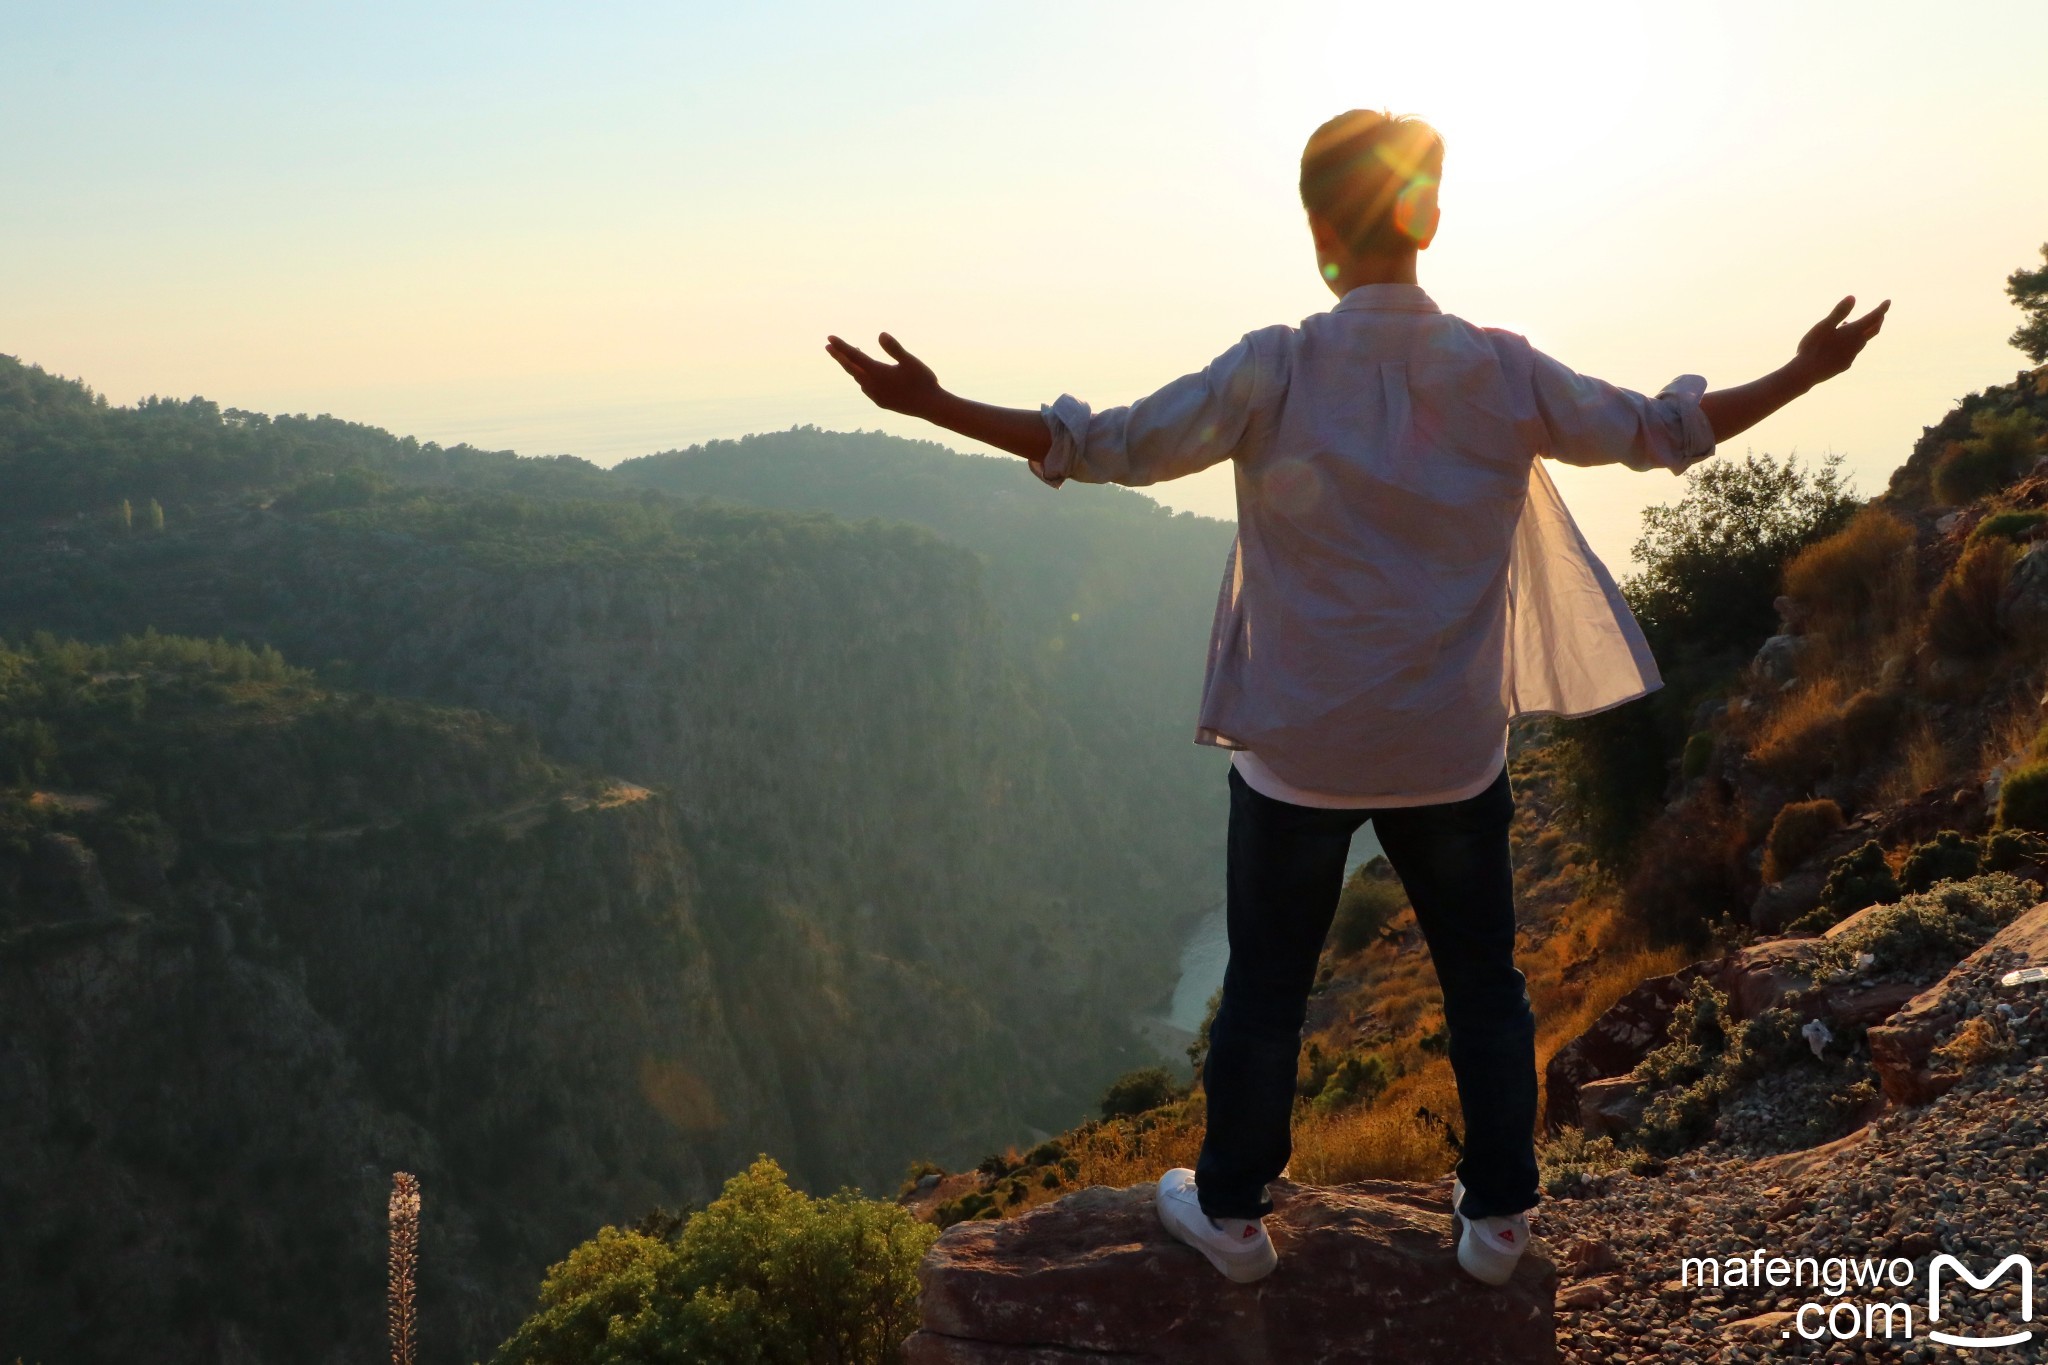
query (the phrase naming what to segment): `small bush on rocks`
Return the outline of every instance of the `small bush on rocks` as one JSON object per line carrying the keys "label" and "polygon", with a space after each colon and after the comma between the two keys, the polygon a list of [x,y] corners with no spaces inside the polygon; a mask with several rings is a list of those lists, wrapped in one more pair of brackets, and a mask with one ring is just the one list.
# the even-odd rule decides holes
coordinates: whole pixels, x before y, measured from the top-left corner
{"label": "small bush on rocks", "polygon": [[1985,842],[1984,870],[2014,872],[2030,865],[2039,866],[2048,863],[2048,840],[2026,830],[2002,829],[1991,834]]}
{"label": "small bush on rocks", "polygon": [[2022,409],[2002,414],[1981,412],[1972,419],[1973,438],[1954,444],[1940,459],[1932,476],[1935,496],[1945,504],[1954,505],[1969,502],[1995,492],[2023,472],[2039,450],[2039,420]]}
{"label": "small bush on rocks", "polygon": [[1988,873],[1963,881],[1946,882],[1875,911],[1852,930],[1824,943],[1817,961],[1820,972],[1850,969],[1863,952],[1874,955],[1874,972],[1944,970],[1991,938],[1997,931],[2038,901],[2034,886],[2007,873]]}
{"label": "small bush on rocks", "polygon": [[1820,900],[1814,909],[1791,926],[1800,931],[1824,931],[1856,911],[1868,906],[1896,901],[1903,893],[1886,860],[1881,846],[1874,840],[1834,860],[1830,867]]}
{"label": "small bush on rocks", "polygon": [[1996,609],[2018,552],[2012,541],[1992,539],[1969,545],[1931,597],[1926,628],[1930,643],[1943,654],[1958,658],[1982,658],[1993,654],[2006,642]]}
{"label": "small bush on rocks", "polygon": [[2006,776],[2000,790],[1998,825],[2004,829],[2048,833],[2048,761],[2036,761],[2024,765]]}
{"label": "small bush on rocks", "polygon": [[1977,1015],[1966,1019],[1951,1037],[1932,1050],[1931,1058],[1945,1069],[1967,1071],[2004,1058],[2017,1050],[2010,1030],[2001,1028],[1996,1016]]}
{"label": "small bush on rocks", "polygon": [[1626,1168],[1630,1157],[1608,1137],[1589,1138],[1581,1128],[1566,1128],[1539,1148],[1539,1178],[1544,1193],[1554,1198],[1569,1198],[1584,1193],[1597,1184],[1600,1178]]}
{"label": "small bush on rocks", "polygon": [[1690,781],[1704,775],[1711,764],[1715,749],[1715,739],[1711,733],[1702,731],[1689,736],[1682,752],[1681,773],[1685,780]]}
{"label": "small bush on rocks", "polygon": [[1810,801],[1789,803],[1780,809],[1767,836],[1763,875],[1767,881],[1777,881],[1804,862],[1845,825],[1840,806],[1830,798]]}
{"label": "small bush on rocks", "polygon": [[2048,520],[2048,513],[2037,510],[2020,510],[2000,513],[1986,518],[1973,529],[1970,536],[1971,542],[1988,538],[2000,538],[2015,541],[2028,539],[2034,530]]}
{"label": "small bush on rocks", "polygon": [[1925,892],[1940,882],[1964,880],[1976,875],[1980,867],[1983,851],[1979,841],[1968,838],[1953,830],[1942,830],[1932,839],[1914,848],[1904,862],[1899,879],[1903,890],[1910,893]]}
{"label": "small bush on rocks", "polygon": [[1155,1066],[1131,1071],[1117,1079],[1106,1091],[1101,1101],[1102,1116],[1106,1119],[1137,1115],[1165,1104],[1178,1097],[1181,1091],[1171,1074],[1163,1067]]}
{"label": "small bush on rocks", "polygon": [[1649,1054],[1634,1072],[1648,1105],[1632,1139],[1650,1151],[1664,1156],[1679,1151],[1703,1137],[1720,1094],[1719,1073],[1731,1041],[1727,996],[1699,978],[1674,1011],[1665,1044]]}

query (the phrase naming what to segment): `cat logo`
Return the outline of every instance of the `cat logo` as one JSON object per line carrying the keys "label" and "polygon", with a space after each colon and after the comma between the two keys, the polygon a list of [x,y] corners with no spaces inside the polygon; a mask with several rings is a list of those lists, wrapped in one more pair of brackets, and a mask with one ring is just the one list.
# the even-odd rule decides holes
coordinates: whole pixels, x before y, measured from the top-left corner
{"label": "cat logo", "polygon": [[[2031,1264],[2024,1256],[2014,1253],[1981,1278],[1954,1256],[1944,1253],[1934,1257],[1928,1269],[1929,1299],[1928,1311],[1930,1323],[1940,1321],[1942,1272],[1947,1268],[1978,1290],[1987,1289],[2009,1269],[2018,1269],[2020,1287],[2021,1319],[2032,1321],[2033,1293],[2033,1272]],[[1961,1348],[1982,1348],[2012,1346],[2027,1342],[2034,1335],[2030,1329],[1996,1337],[1977,1337],[1961,1336],[1930,1329],[1929,1336],[1936,1342]]]}

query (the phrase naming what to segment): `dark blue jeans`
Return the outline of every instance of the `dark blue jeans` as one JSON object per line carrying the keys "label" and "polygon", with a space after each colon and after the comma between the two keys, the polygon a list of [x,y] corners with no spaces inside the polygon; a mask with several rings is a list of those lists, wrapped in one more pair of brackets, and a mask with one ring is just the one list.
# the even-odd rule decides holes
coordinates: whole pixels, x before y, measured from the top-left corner
{"label": "dark blue jeans", "polygon": [[1212,1217],[1258,1218],[1272,1209],[1265,1185],[1279,1176],[1291,1153],[1290,1125],[1307,1000],[1341,889],[1351,834],[1369,818],[1414,908],[1442,988],[1453,1070],[1464,1116],[1464,1212],[1468,1217],[1503,1216],[1531,1208],[1539,1199],[1533,1136],[1537,1104],[1533,1018],[1523,977],[1513,963],[1515,928],[1508,831],[1514,805],[1505,768],[1487,791],[1469,799],[1440,805],[1372,810],[1331,810],[1297,806],[1261,795],[1232,768],[1227,857],[1228,965],[1204,1071],[1208,1124],[1196,1171],[1200,1207]]}

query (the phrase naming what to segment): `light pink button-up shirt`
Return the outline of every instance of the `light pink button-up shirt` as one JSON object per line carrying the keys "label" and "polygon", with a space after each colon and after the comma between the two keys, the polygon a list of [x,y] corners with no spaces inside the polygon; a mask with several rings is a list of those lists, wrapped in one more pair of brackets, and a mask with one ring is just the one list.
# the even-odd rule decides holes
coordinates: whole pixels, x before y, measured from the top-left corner
{"label": "light pink button-up shirt", "polygon": [[1499,771],[1507,722],[1520,714],[1588,715],[1642,695],[1662,683],[1640,631],[1612,578],[1584,542],[1537,457],[1680,471],[1714,451],[1712,430],[1698,404],[1706,381],[1688,374],[1653,398],[1574,373],[1515,335],[1445,316],[1417,285],[1373,284],[1349,291],[1330,312],[1250,333],[1209,365],[1128,406],[1095,412],[1068,394],[1043,409],[1053,444],[1032,467],[1042,480],[1148,485],[1233,459],[1239,516],[1214,618],[1195,742],[1251,752],[1270,786],[1327,804],[1394,805],[1457,799],[1482,791]]}

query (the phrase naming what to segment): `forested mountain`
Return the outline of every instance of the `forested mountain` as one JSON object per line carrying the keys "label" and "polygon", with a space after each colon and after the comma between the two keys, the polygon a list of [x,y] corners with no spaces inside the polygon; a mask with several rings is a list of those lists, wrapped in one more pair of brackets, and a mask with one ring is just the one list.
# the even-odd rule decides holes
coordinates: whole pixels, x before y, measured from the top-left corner
{"label": "forested mountain", "polygon": [[623,462],[613,476],[638,486],[751,504],[913,522],[978,552],[990,566],[989,593],[1005,618],[1017,624],[1025,659],[1084,721],[1111,719],[1115,730],[1146,736],[1139,753],[1171,766],[1206,799],[1185,813],[1196,821],[1222,806],[1210,802],[1215,756],[1188,744],[1199,699],[1208,627],[1234,531],[1230,523],[1170,511],[1130,489],[1072,483],[1057,491],[1045,486],[1016,457],[960,456],[935,443],[871,433],[838,433],[804,428],[706,444]]}
{"label": "forested mountain", "polygon": [[[542,1267],[589,1227],[707,1196],[754,1151],[768,1150],[807,1185],[890,1187],[913,1155],[960,1161],[1074,1121],[1140,1053],[1128,1019],[1170,990],[1177,930],[1217,893],[1221,768],[1188,742],[1206,618],[1228,533],[1139,504],[1120,515],[1157,524],[1155,558],[1094,528],[1042,542],[1071,566],[1065,609],[1145,618],[1145,584],[1175,582],[1177,556],[1202,565],[1198,581],[1158,610],[1161,656],[1137,686],[1181,690],[1167,740],[1131,727],[1138,699],[1109,690],[1140,626],[1050,642],[1006,587],[1002,546],[965,548],[930,529],[649,491],[583,463],[423,445],[327,418],[267,418],[195,401],[112,408],[71,382],[0,360],[0,630],[17,676],[69,678],[11,693],[1,724],[20,864],[0,965],[34,1006],[7,1030],[23,1095],[0,1168],[41,1174],[5,1196],[35,1227],[0,1290],[17,1304],[108,1292],[106,1236],[162,1247],[204,1233],[260,1249],[282,1234],[215,1205],[279,1142],[302,1164],[261,1177],[350,1205],[297,1232],[328,1256],[359,1255],[382,1198],[362,1171],[411,1159],[443,1200],[445,1245],[464,1250],[459,1351],[477,1355],[502,1336]],[[187,1341],[268,1330],[232,1293],[234,1258],[192,1254],[175,1309]],[[253,682],[210,677],[220,667],[80,652],[150,630],[277,651]],[[68,1173],[153,1212],[127,1230],[77,1227],[34,1192]],[[178,1171],[158,1171],[156,1124],[189,1135],[241,1126],[242,1142],[190,1138]],[[358,1116],[298,1138],[278,1133],[328,1094]],[[0,1342],[50,1359],[111,1359],[62,1334]],[[1097,505],[1042,490],[1053,522],[1099,518]],[[129,829],[151,831],[144,874],[127,875]],[[391,737],[375,714],[463,744]],[[154,754],[139,777],[104,756]],[[522,775],[481,784],[475,765]],[[965,513],[938,532],[975,534]]]}

